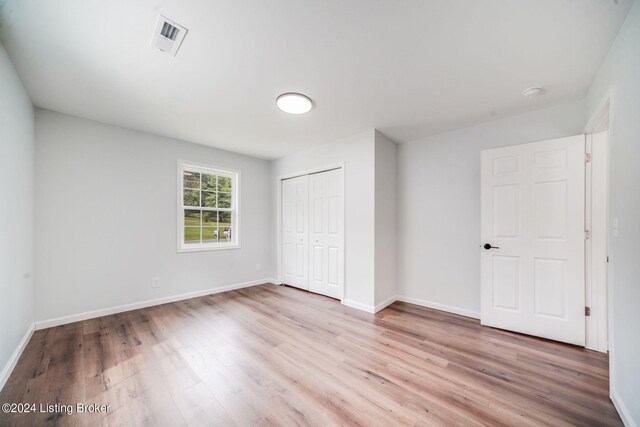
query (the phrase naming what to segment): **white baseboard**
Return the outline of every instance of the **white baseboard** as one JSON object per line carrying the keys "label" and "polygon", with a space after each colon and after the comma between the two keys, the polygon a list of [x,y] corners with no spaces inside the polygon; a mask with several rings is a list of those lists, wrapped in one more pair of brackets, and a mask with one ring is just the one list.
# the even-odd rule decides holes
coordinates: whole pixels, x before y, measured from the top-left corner
{"label": "white baseboard", "polygon": [[398,296],[396,295],[395,295],[376,305],[374,309],[376,313],[397,301]]}
{"label": "white baseboard", "polygon": [[21,355],[34,332],[35,328],[35,324],[33,322],[28,328],[24,335],[22,339],[5,365],[0,374],[0,390],[2,390],[10,376],[18,361]]}
{"label": "white baseboard", "polygon": [[341,302],[343,305],[363,311],[370,313],[375,313],[375,308],[373,305],[369,305],[346,299],[343,299]]}
{"label": "white baseboard", "polygon": [[39,330],[98,317],[159,305],[189,299],[254,286],[267,283],[271,283],[270,279],[259,280],[198,291],[188,293],[165,297],[128,304],[71,315],[45,320],[35,321],[35,329]]}
{"label": "white baseboard", "polygon": [[395,300],[413,304],[434,309],[451,313],[473,318],[480,319],[480,312],[433,302],[412,297],[404,296],[397,296]]}
{"label": "white baseboard", "polygon": [[627,427],[637,427],[637,424],[636,424],[623,401],[620,398],[615,388],[611,388],[610,397],[623,423]]}
{"label": "white baseboard", "polygon": [[395,295],[375,306],[369,305],[346,299],[342,300],[342,304],[347,306],[353,308],[370,313],[376,313],[395,302],[396,301],[400,301],[434,309],[451,313],[477,319],[480,319],[480,313],[472,310],[451,306],[411,297],[399,295]]}

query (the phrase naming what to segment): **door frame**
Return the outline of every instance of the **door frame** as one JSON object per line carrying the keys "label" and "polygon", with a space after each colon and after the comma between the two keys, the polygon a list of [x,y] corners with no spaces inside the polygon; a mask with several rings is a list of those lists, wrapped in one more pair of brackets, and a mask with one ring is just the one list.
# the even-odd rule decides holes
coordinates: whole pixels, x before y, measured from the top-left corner
{"label": "door frame", "polygon": [[[589,186],[586,191],[585,210],[585,226],[589,231],[593,230],[592,218],[595,209],[597,208],[596,217],[604,218],[604,224],[600,233],[592,233],[591,238],[585,241],[585,290],[586,304],[591,310],[590,316],[586,318],[585,326],[586,348],[602,352],[606,352],[612,349],[613,345],[611,310],[611,264],[608,260],[611,255],[610,246],[610,204],[612,165],[610,161],[610,155],[612,135],[611,128],[611,109],[612,95],[609,89],[595,113],[590,119],[585,128],[588,155],[605,157],[599,167],[593,170],[592,163],[586,165],[586,179]],[[594,147],[593,135],[608,130],[604,147]],[[606,184],[604,188],[599,191],[593,188],[589,183],[600,180],[605,180]],[[607,201],[603,204],[590,204],[593,199]],[[602,255],[597,258],[591,255],[595,253]],[[605,272],[604,276],[598,272]]]}
{"label": "door frame", "polygon": [[295,178],[300,176],[326,172],[332,170],[340,169],[342,174],[343,182],[342,194],[343,200],[341,213],[343,224],[343,230],[341,242],[342,246],[342,286],[340,292],[340,302],[344,301],[345,297],[346,281],[346,249],[345,245],[346,241],[346,220],[345,216],[346,208],[346,185],[345,162],[340,162],[323,166],[281,175],[276,178],[276,197],[277,201],[276,210],[276,216],[277,220],[276,229],[277,237],[276,235],[277,248],[276,252],[277,260],[277,284],[282,286],[282,264],[283,260],[282,249],[282,181],[288,179]]}

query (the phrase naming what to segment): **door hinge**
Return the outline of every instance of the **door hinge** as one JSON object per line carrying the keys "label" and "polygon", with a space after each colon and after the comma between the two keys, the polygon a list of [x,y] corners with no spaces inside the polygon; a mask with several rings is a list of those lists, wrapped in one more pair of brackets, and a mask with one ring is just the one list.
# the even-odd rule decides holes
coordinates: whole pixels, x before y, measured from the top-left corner
{"label": "door hinge", "polygon": [[591,312],[590,307],[585,307],[585,316],[590,316]]}
{"label": "door hinge", "polygon": [[590,232],[589,230],[585,230],[584,233],[584,237],[585,239],[589,239],[590,237]]}
{"label": "door hinge", "polygon": [[585,163],[587,163],[591,162],[592,158],[592,154],[590,153],[585,153]]}

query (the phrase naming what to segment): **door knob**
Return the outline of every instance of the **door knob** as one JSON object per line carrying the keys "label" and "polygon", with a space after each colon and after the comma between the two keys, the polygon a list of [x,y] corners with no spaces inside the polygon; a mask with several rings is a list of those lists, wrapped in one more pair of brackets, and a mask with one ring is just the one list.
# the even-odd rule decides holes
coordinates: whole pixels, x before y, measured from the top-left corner
{"label": "door knob", "polygon": [[494,249],[499,249],[499,247],[493,246],[491,244],[487,243],[482,247],[485,247],[483,248],[487,250]]}

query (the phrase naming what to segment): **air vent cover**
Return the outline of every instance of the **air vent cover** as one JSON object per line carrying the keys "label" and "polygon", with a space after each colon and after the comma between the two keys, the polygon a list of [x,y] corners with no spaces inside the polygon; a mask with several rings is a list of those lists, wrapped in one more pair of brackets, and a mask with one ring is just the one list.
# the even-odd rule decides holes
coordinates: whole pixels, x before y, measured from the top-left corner
{"label": "air vent cover", "polygon": [[173,41],[175,41],[178,34],[180,30],[176,27],[172,25],[167,22],[164,22],[163,27],[161,31],[161,35]]}
{"label": "air vent cover", "polygon": [[170,54],[171,56],[175,56],[187,32],[187,29],[173,21],[159,14],[152,40],[151,45],[166,53]]}

